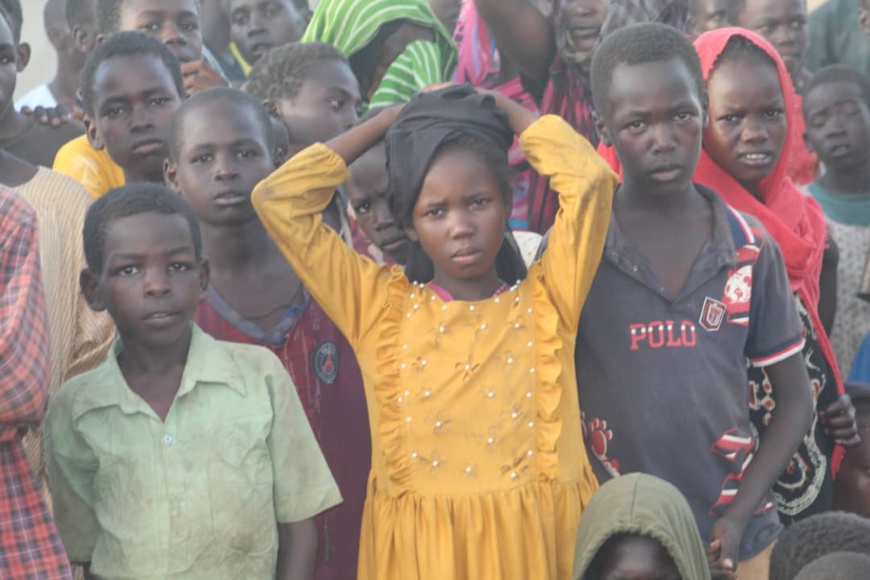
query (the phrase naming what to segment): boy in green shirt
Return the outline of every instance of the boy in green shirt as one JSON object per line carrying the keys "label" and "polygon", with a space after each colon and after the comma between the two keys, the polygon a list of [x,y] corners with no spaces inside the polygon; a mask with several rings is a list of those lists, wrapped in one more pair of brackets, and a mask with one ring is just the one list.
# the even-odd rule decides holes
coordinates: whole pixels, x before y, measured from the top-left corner
{"label": "boy in green shirt", "polygon": [[87,215],[84,232],[87,269],[82,272],[82,288],[92,308],[110,312],[120,337],[103,365],[65,384],[50,405],[46,434],[47,465],[59,531],[70,560],[88,567],[92,577],[129,578],[183,577],[236,579],[313,578],[317,545],[313,516],[341,502],[340,494],[314,438],[291,379],[277,358],[262,347],[218,342],[190,322],[208,284],[208,265],[202,258],[199,226],[193,210],[178,196],[159,185],[136,184],[114,190],[93,204]]}

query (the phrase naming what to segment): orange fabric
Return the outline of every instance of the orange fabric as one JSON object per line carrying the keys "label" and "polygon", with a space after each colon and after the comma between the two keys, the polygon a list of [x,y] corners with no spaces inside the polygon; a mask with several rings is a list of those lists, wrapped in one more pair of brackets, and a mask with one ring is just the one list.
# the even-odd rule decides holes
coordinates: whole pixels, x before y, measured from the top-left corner
{"label": "orange fabric", "polygon": [[125,178],[123,170],[113,161],[105,149],[97,150],[93,148],[85,134],[65,144],[58,152],[54,160],[53,170],[70,176],[83,185],[96,200],[111,189],[125,185]]}

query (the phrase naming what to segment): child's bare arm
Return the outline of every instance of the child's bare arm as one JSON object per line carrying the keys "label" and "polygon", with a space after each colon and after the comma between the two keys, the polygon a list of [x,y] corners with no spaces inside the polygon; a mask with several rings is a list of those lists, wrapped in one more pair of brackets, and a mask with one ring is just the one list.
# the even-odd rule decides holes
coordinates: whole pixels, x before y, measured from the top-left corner
{"label": "child's bare arm", "polygon": [[554,30],[547,18],[528,0],[474,0],[477,8],[492,32],[499,48],[517,65],[524,75],[536,81],[541,81],[547,78],[550,66],[556,51]]}
{"label": "child's bare arm", "polygon": [[317,552],[317,532],[313,517],[299,522],[278,525],[279,539],[279,546],[276,576],[277,580],[309,580],[314,578]]}
{"label": "child's bare arm", "polygon": [[747,524],[793,456],[812,422],[813,402],[809,381],[802,352],[798,352],[787,358],[766,368],[776,402],[770,423],[760,442],[758,450],[743,476],[738,492],[733,502],[714,526],[712,534],[713,543],[719,542],[719,564],[722,568],[733,569],[737,562],[740,539]]}
{"label": "child's bare arm", "polygon": [[325,144],[341,157],[348,167],[359,157],[380,141],[382,140],[402,109],[401,104],[386,109],[367,121],[332,139]]}
{"label": "child's bare arm", "polygon": [[506,114],[510,128],[516,135],[520,135],[531,125],[539,119],[539,115],[530,111],[512,99],[497,91],[477,89],[479,93],[490,95],[494,98],[496,106]]}

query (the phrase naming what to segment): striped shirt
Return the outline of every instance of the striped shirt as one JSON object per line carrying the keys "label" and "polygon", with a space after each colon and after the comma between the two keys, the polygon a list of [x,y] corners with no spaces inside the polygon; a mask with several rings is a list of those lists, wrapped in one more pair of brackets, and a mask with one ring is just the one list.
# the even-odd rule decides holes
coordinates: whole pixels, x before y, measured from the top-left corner
{"label": "striped shirt", "polygon": [[418,40],[408,45],[405,49],[388,68],[370,102],[370,107],[381,107],[404,103],[409,101],[413,94],[430,85],[441,83],[447,79],[444,75],[444,65],[441,52],[438,46],[433,42],[425,40]]}

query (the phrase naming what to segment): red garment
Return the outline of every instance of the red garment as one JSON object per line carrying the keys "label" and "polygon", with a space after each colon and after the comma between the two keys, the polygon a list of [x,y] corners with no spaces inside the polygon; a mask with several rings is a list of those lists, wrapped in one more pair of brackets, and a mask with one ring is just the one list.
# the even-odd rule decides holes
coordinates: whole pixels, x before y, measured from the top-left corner
{"label": "red garment", "polygon": [[35,215],[29,206],[10,190],[0,187],[0,579],[29,580],[72,579],[66,555],[37,480],[31,470],[24,452],[22,438],[27,428],[38,425],[43,417],[48,398],[49,342],[37,244],[37,227]]}
{"label": "red garment", "polygon": [[201,303],[194,317],[195,322],[206,332],[218,340],[259,345],[268,348],[277,355],[292,378],[313,430],[343,497],[343,503],[316,517],[318,544],[317,580],[340,580],[356,577],[361,522],[371,461],[371,444],[367,408],[361,373],[352,349],[314,299],[309,299],[305,307],[290,309],[281,324],[285,331],[267,342],[265,333],[230,309],[211,288],[207,300]]}
{"label": "red garment", "polygon": [[[717,191],[728,205],[759,218],[767,231],[781,248],[792,290],[797,293],[805,306],[818,336],[818,344],[834,376],[838,393],[844,393],[842,380],[830,342],[818,315],[819,283],[827,234],[826,222],[820,206],[813,198],[802,194],[789,176],[789,170],[793,166],[796,145],[802,143],[802,137],[798,98],[788,72],[776,50],[761,36],[741,28],[725,28],[703,34],[694,43],[700,58],[705,79],[708,79],[716,60],[731,37],[738,35],[744,36],[765,51],[776,63],[784,98],[788,125],[788,131],[779,160],[771,174],[759,184],[759,199],[744,188],[720,167],[703,150],[695,176],[696,181]],[[843,451],[839,447],[832,458],[832,471],[837,472]]]}

